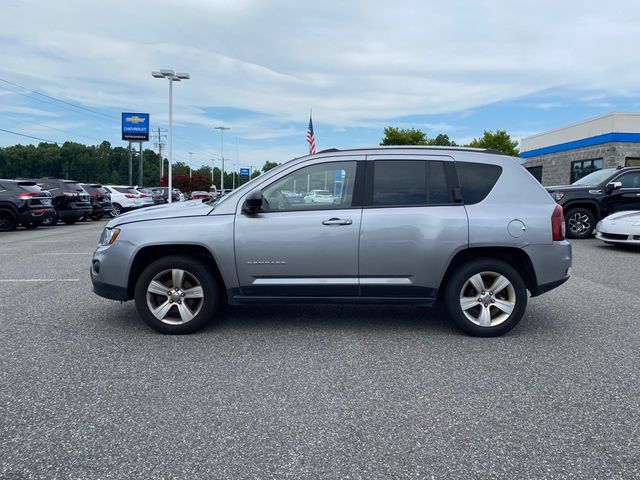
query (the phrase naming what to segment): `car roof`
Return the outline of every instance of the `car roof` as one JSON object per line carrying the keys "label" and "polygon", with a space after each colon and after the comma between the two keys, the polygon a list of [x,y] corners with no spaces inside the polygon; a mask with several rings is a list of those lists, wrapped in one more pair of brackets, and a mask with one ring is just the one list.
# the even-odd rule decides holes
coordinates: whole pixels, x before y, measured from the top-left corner
{"label": "car roof", "polygon": [[363,147],[345,149],[331,148],[317,152],[317,154],[341,152],[339,153],[358,152],[369,152],[373,153],[378,152],[383,152],[387,150],[412,150],[433,151],[458,151],[484,153],[499,155],[504,155],[509,156],[504,153],[494,149],[467,147],[439,146],[422,145],[391,145],[387,146]]}

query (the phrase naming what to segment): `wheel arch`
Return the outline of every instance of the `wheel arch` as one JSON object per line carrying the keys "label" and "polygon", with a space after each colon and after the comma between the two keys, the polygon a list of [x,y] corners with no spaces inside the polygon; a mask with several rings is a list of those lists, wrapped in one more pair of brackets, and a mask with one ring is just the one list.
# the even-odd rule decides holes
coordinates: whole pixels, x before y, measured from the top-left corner
{"label": "wheel arch", "polygon": [[520,273],[527,288],[533,297],[538,294],[538,286],[536,274],[531,260],[525,251],[519,248],[511,247],[473,247],[459,251],[452,259],[443,277],[438,294],[438,300],[442,300],[444,292],[446,291],[447,283],[457,268],[472,260],[483,258],[494,259],[508,263]]}
{"label": "wheel arch", "polygon": [[0,209],[4,210],[8,210],[12,211],[17,217],[19,212],[17,206],[11,202],[4,201],[0,201]]}
{"label": "wheel arch", "polygon": [[598,222],[602,217],[602,209],[600,205],[595,201],[589,200],[575,200],[562,205],[565,218],[567,218],[567,213],[571,210],[577,208],[584,208],[590,211],[594,216],[595,222]]}
{"label": "wheel arch", "polygon": [[214,256],[208,248],[202,245],[196,244],[168,244],[163,245],[155,245],[144,247],[137,251],[131,265],[128,277],[127,290],[127,295],[128,299],[133,299],[137,280],[142,272],[151,262],[169,255],[185,255],[199,259],[206,263],[210,266],[213,273],[221,288],[221,294],[226,298],[226,290],[224,281]]}

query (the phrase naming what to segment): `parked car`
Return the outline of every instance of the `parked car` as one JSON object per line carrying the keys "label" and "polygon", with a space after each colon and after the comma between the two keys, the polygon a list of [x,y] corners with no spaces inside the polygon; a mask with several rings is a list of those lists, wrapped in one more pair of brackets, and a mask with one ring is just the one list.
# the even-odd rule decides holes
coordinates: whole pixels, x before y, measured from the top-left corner
{"label": "parked car", "polygon": [[37,186],[35,182],[29,181],[0,179],[0,231],[11,231],[16,229],[20,223],[27,229],[35,228],[42,224],[43,219],[46,215],[55,213],[52,203],[51,194]]}
{"label": "parked car", "polygon": [[193,191],[192,193],[191,191],[190,199],[192,200],[196,200],[209,201],[212,199],[212,195],[210,193],[203,191]]}
{"label": "parked car", "polygon": [[640,167],[627,167],[623,168],[611,168],[595,171],[567,186],[554,186],[546,187],[551,195],[563,208],[565,212],[567,237],[578,239],[587,238],[591,236],[598,221],[607,216],[617,212],[631,210],[640,210]]}
{"label": "parked car", "polygon": [[155,205],[164,204],[165,202],[164,198],[161,194],[153,192],[151,189],[147,188],[136,188],[137,191],[141,193],[141,195],[144,195],[148,197],[150,196],[152,198],[154,206]]}
{"label": "parked car", "polygon": [[304,198],[305,203],[332,203],[335,197],[327,190],[311,190]]}
{"label": "parked car", "polygon": [[116,217],[122,213],[143,207],[143,200],[140,195],[132,186],[114,185],[104,185],[103,188],[109,193],[113,207],[111,214],[112,217]]}
{"label": "parked car", "polygon": [[143,192],[144,189],[140,189],[136,187],[133,187],[132,190],[136,192],[142,200],[142,206],[144,207],[156,205],[153,196],[153,192],[148,192],[150,193]]}
{"label": "parked car", "polygon": [[113,210],[113,206],[110,200],[110,196],[106,189],[99,184],[81,184],[84,189],[86,190],[90,197],[90,202],[93,210],[89,217],[95,220],[100,220],[106,215],[111,215]]}
{"label": "parked car", "polygon": [[[150,190],[163,196],[165,202],[168,202],[168,187],[150,187],[149,186]],[[184,194],[178,189],[174,188],[172,191],[172,201],[175,202],[184,201]]]}
{"label": "parked car", "polygon": [[[94,292],[104,297],[122,301],[133,300],[142,319],[152,328],[164,333],[185,333],[197,330],[215,317],[215,310],[226,299],[232,304],[263,302],[341,302],[444,303],[450,318],[466,333],[481,336],[501,335],[514,327],[525,314],[528,296],[538,296],[566,282],[571,274],[571,244],[565,240],[563,210],[515,159],[487,150],[463,148],[411,147],[379,148],[331,151],[293,159],[252,180],[212,204],[189,202],[111,220],[103,231],[90,268]],[[282,193],[315,178],[334,178],[334,202],[323,204],[289,203]]]}
{"label": "parked car", "polygon": [[42,224],[46,226],[54,225],[60,220],[67,224],[73,224],[81,219],[89,216],[93,211],[90,201],[90,197],[86,190],[84,190],[79,182],[72,180],[49,178],[30,179],[37,183],[41,188],[50,192],[52,197],[52,202],[56,211],[51,214],[45,214],[43,220]]}
{"label": "parked car", "polygon": [[640,211],[626,211],[613,214],[602,219],[596,226],[596,238],[603,241],[608,244],[627,245],[633,245],[640,246]]}

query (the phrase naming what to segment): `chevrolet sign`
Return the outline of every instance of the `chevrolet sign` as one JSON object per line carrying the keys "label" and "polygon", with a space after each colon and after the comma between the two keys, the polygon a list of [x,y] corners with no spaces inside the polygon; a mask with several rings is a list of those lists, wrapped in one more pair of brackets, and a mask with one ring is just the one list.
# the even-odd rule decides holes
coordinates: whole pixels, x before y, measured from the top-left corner
{"label": "chevrolet sign", "polygon": [[143,141],[149,141],[149,113],[122,113],[122,140]]}

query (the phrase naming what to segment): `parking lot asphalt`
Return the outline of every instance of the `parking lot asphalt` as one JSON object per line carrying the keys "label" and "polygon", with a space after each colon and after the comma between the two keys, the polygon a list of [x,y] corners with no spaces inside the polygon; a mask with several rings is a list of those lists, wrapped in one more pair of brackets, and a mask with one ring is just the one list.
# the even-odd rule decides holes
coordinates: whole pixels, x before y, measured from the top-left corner
{"label": "parking lot asphalt", "polygon": [[203,332],[187,336],[162,336],[140,322],[132,302],[121,304],[93,295],[88,272],[91,256],[104,221],[0,234],[0,478],[132,479],[409,478],[640,478],[640,292],[638,288],[640,251],[609,247],[595,240],[574,241],[574,276],[565,286],[530,301],[526,317],[511,333],[499,338],[472,338],[459,333],[438,310],[417,306],[381,306],[329,305],[225,307],[218,321]]}

